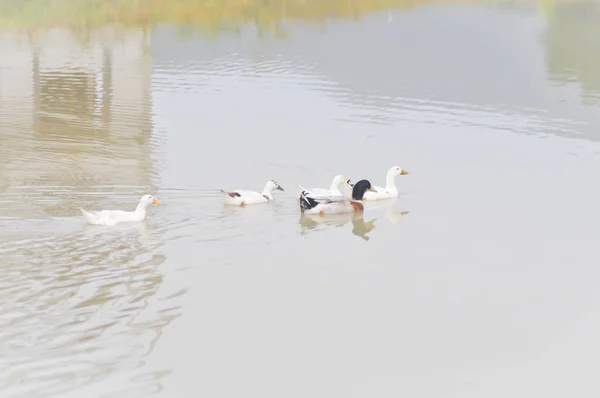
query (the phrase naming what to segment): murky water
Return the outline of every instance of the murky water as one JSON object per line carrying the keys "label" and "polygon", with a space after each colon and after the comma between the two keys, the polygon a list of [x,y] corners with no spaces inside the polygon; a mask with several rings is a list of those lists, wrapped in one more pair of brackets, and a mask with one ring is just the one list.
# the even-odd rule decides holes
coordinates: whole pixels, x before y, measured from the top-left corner
{"label": "murky water", "polygon": [[[600,349],[600,270],[598,264],[600,141],[600,6],[596,3],[520,3],[516,4],[434,5],[361,14],[361,19],[285,19],[274,35],[240,21],[236,28],[207,35],[200,31],[186,32],[175,22],[137,27],[111,25],[86,31],[84,39],[65,26],[28,35],[9,30],[0,35],[0,385],[1,397],[368,397],[566,397],[597,397],[595,369]],[[296,185],[327,187],[336,173],[384,185],[386,170],[395,164],[412,172],[396,179],[402,195],[398,200],[369,203],[363,217],[303,218],[298,210]],[[141,225],[86,226],[77,209],[133,208],[143,193],[154,193],[164,205],[152,207]],[[284,186],[273,204],[242,208],[224,208],[218,189],[261,189],[269,178]]]}

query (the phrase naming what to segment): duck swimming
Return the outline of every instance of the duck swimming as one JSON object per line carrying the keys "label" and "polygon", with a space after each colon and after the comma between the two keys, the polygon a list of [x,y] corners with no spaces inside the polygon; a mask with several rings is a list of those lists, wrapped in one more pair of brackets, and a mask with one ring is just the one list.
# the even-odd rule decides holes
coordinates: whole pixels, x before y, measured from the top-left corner
{"label": "duck swimming", "polygon": [[79,209],[83,215],[90,224],[99,225],[114,225],[123,222],[138,222],[144,220],[146,216],[146,209],[150,204],[154,204],[158,205],[162,204],[160,201],[151,195],[147,194],[141,198],[135,210],[136,211],[109,210],[95,211],[87,211],[81,208]]}
{"label": "duck swimming", "polygon": [[329,189],[315,188],[310,188],[310,191],[317,196],[342,196],[342,193],[339,188],[341,184],[345,184],[350,188],[352,188],[350,184],[350,180],[345,178],[343,175],[336,175],[333,179],[331,185]]}
{"label": "duck swimming", "polygon": [[266,183],[262,193],[253,191],[243,190],[228,191],[220,190],[224,195],[224,204],[229,205],[244,206],[244,205],[268,202],[272,202],[274,199],[271,193],[274,190],[286,191],[275,181],[271,180]]}
{"label": "duck swimming", "polygon": [[309,190],[303,189],[299,199],[301,211],[307,214],[321,214],[319,215],[345,213],[362,212],[364,209],[362,202],[365,192],[374,190],[368,180],[360,180],[353,186],[352,195],[352,201],[340,196],[318,196]]}
{"label": "duck swimming", "polygon": [[383,199],[394,198],[398,197],[398,190],[395,184],[395,177],[401,175],[405,175],[410,174],[406,171],[397,166],[392,166],[388,171],[386,177],[386,184],[385,188],[377,186],[373,187],[375,189],[370,192],[367,192],[364,196],[364,200],[378,200]]}

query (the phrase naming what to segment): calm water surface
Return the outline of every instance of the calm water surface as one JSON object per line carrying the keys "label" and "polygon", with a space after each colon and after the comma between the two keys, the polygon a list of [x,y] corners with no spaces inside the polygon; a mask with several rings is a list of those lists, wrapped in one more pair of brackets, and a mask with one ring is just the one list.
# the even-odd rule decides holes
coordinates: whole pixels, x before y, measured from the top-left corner
{"label": "calm water surface", "polygon": [[[554,4],[550,10],[526,3],[519,5],[432,6],[370,14],[357,20],[332,19],[323,24],[286,21],[286,37],[259,34],[254,26],[242,25],[237,33],[182,35],[179,26],[168,24],[143,28],[94,30],[85,44],[67,29],[57,28],[32,36],[4,32],[0,37],[0,385],[1,397],[375,397],[597,397],[600,391],[596,382],[600,344],[600,278],[598,242],[600,223],[600,6],[594,3]],[[336,173],[384,185],[386,169],[396,164],[412,173],[398,178],[400,199],[370,204],[362,217],[309,218],[299,215],[296,184],[326,187]],[[133,208],[143,193],[154,193],[164,205],[152,207],[145,223],[108,227],[86,225],[77,209]],[[224,208],[218,189],[261,189],[269,178],[284,186],[273,204],[238,209]]]}

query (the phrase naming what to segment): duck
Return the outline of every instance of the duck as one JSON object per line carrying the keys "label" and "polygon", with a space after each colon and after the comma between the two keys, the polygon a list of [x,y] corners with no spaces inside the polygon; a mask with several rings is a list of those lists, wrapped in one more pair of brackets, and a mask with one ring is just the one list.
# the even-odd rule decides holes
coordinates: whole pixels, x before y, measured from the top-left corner
{"label": "duck", "polygon": [[351,180],[347,179],[342,175],[336,175],[333,179],[329,189],[315,188],[310,188],[311,192],[318,196],[341,196],[343,195],[339,188],[343,184],[351,188]]}
{"label": "duck", "polygon": [[410,173],[397,166],[392,166],[388,171],[386,177],[386,184],[385,188],[377,186],[373,187],[375,189],[366,193],[363,200],[367,201],[370,200],[376,200],[392,198],[398,198],[398,190],[395,184],[395,177],[401,175],[406,175]]}
{"label": "duck", "polygon": [[272,191],[276,190],[285,191],[275,180],[269,180],[266,184],[262,192],[262,193],[247,190],[221,191],[224,195],[224,204],[229,205],[243,206],[245,205],[269,202],[275,201],[272,195]]}
{"label": "duck", "polygon": [[301,188],[302,190],[299,200],[300,204],[301,212],[307,214],[316,214],[323,215],[327,214],[354,213],[362,212],[364,209],[362,202],[365,192],[374,190],[369,180],[360,180],[353,186],[352,193],[352,199],[349,200],[342,196],[318,196],[309,190]]}
{"label": "duck", "polygon": [[123,222],[140,222],[146,218],[146,209],[150,204],[159,205],[163,204],[159,200],[150,194],[145,194],[140,200],[135,210],[134,211],[112,210],[91,211],[87,211],[82,208],[78,208],[88,223],[96,225],[106,225],[111,226]]}

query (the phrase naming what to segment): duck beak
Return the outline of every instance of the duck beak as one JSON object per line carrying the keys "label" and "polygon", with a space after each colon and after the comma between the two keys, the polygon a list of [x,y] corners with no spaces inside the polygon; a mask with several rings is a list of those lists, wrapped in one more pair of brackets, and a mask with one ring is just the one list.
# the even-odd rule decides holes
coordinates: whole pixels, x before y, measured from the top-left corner
{"label": "duck beak", "polygon": [[162,204],[159,200],[155,198],[152,203],[153,204],[157,205],[161,205]]}
{"label": "duck beak", "polygon": [[277,190],[284,191],[285,191],[281,186],[277,186]]}
{"label": "duck beak", "polygon": [[404,170],[402,170],[401,173],[401,175],[407,175],[410,173],[408,171]]}
{"label": "duck beak", "polygon": [[370,191],[377,192],[377,190],[373,187],[371,187],[367,190]]}

